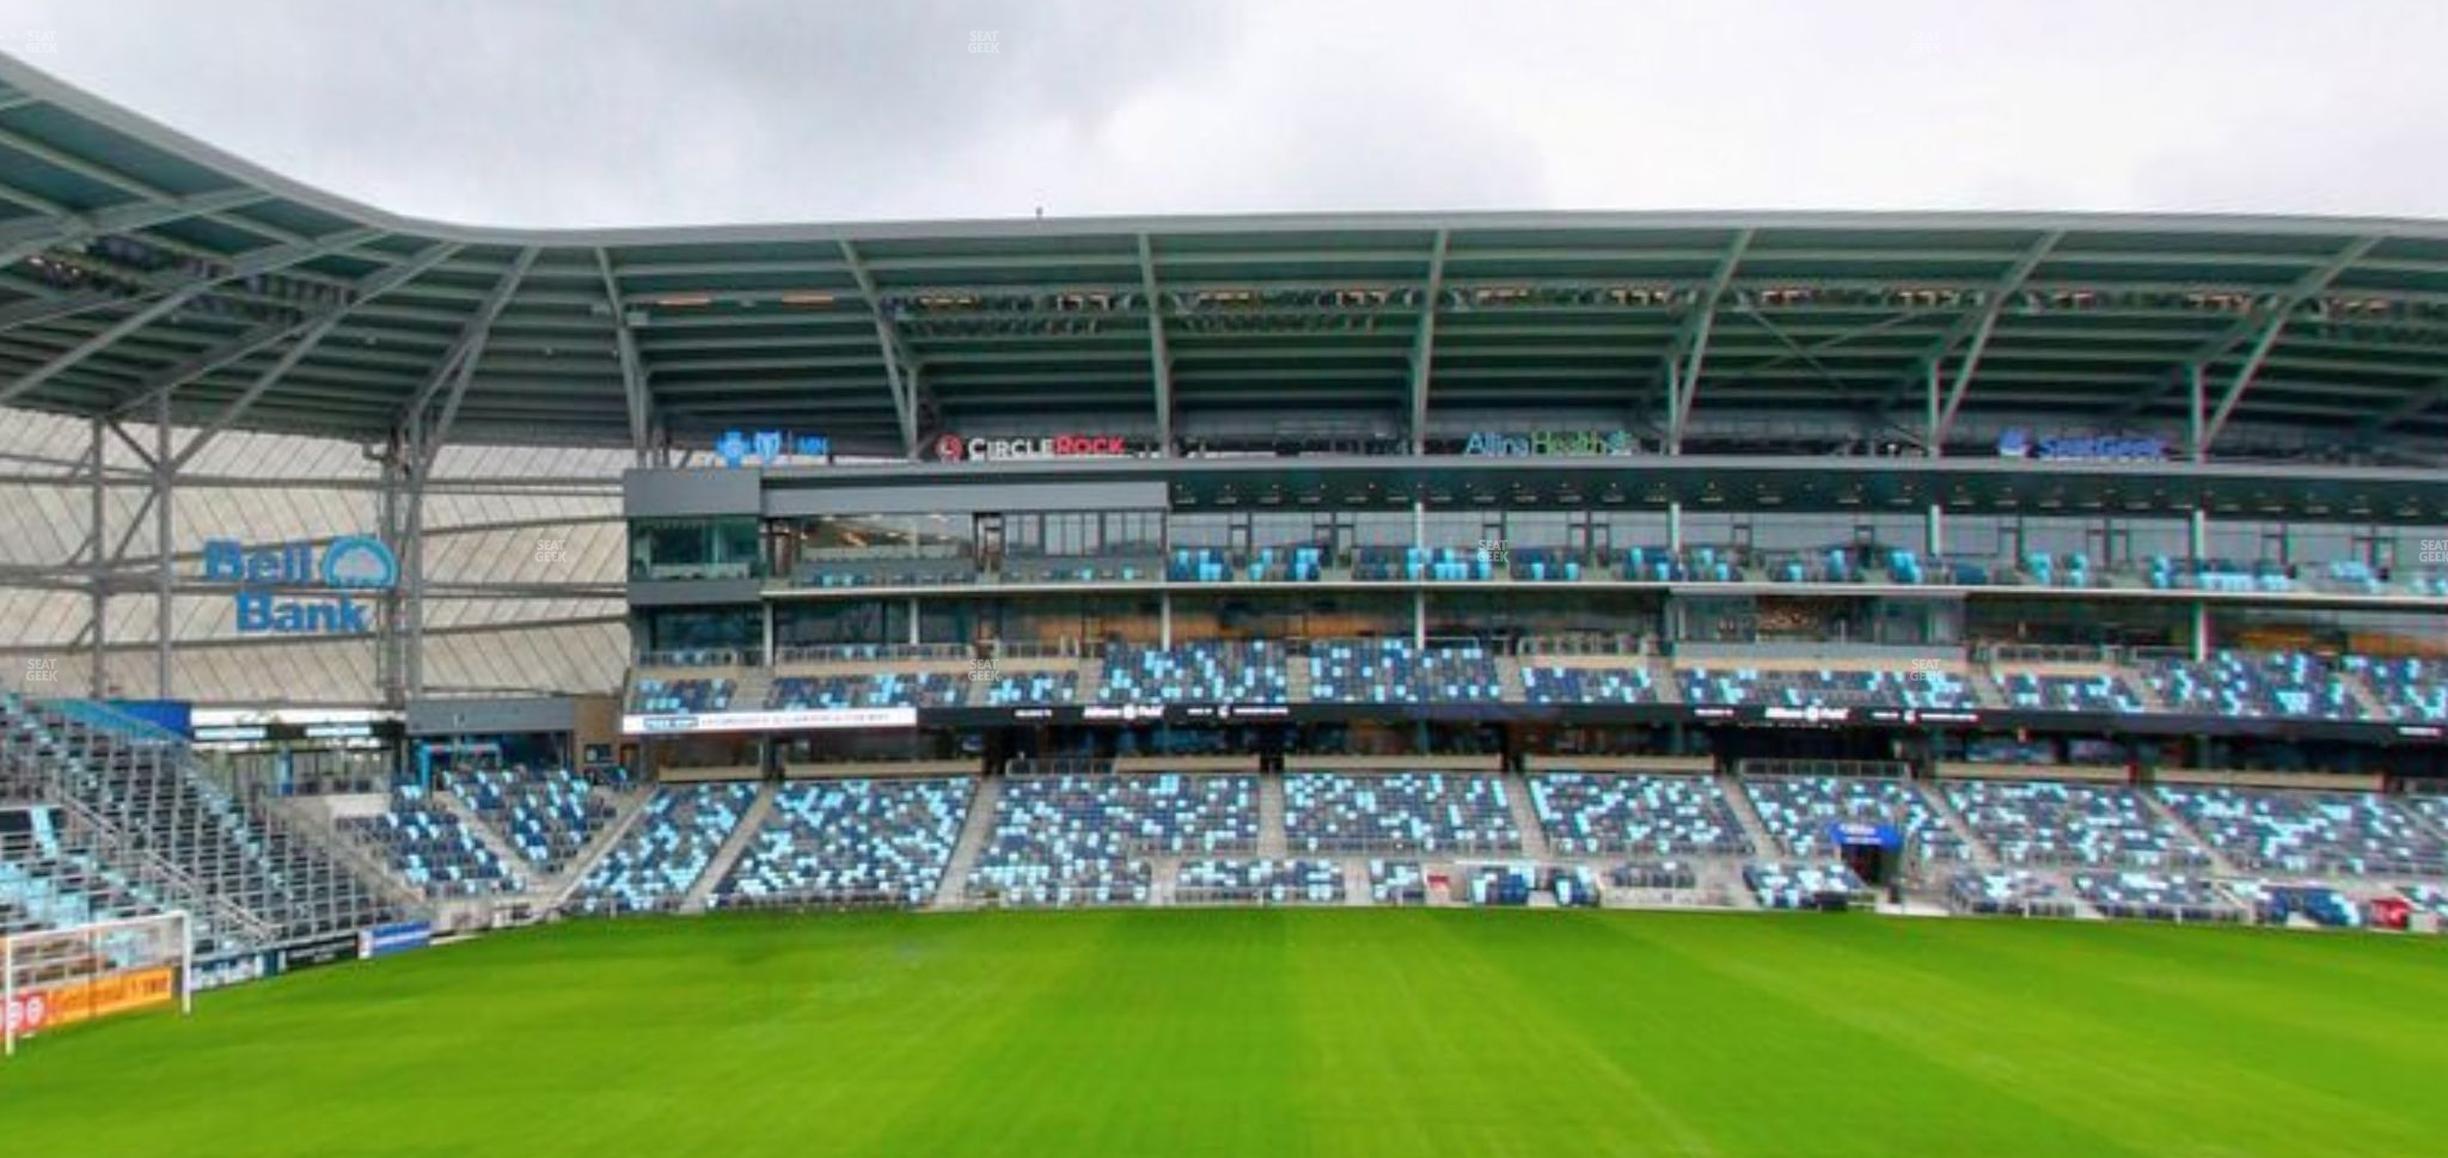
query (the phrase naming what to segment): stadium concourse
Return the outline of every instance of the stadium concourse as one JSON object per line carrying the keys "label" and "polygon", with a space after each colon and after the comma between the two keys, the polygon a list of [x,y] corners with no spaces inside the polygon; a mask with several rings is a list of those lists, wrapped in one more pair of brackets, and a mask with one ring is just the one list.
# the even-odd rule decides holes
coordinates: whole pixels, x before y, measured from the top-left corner
{"label": "stadium concourse", "polygon": [[304,187],[0,58],[0,749],[0,926],[14,933],[173,910],[192,915],[199,984],[220,984],[452,934],[572,917],[740,909],[1296,906],[1724,907],[2437,930],[2448,900],[2448,226],[2435,221],[2053,214],[1484,214],[1170,218],[548,231],[419,222]]}

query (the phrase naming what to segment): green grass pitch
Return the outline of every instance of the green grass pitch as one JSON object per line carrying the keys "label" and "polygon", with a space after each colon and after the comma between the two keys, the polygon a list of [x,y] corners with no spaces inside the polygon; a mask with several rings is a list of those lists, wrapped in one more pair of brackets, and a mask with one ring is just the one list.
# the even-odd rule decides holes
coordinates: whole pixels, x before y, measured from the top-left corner
{"label": "green grass pitch", "polygon": [[566,924],[206,995],[192,1020],[152,1013],[38,1039],[0,1071],[0,1142],[8,1155],[210,1156],[1021,1155],[2311,1155],[2448,1153],[2448,945],[2430,939],[2085,923],[1561,912],[1144,910],[1041,914],[756,916]]}

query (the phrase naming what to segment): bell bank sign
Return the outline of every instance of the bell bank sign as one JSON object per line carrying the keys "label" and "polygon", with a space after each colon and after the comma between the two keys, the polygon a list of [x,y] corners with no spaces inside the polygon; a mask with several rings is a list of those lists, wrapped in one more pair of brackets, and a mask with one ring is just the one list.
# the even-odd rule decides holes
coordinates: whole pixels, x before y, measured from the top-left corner
{"label": "bell bank sign", "polygon": [[398,565],[393,552],[381,540],[368,536],[338,536],[319,548],[310,541],[251,546],[229,539],[208,539],[204,545],[202,578],[207,582],[235,584],[236,627],[239,634],[361,634],[372,630],[371,601],[359,596],[391,590],[398,584]]}

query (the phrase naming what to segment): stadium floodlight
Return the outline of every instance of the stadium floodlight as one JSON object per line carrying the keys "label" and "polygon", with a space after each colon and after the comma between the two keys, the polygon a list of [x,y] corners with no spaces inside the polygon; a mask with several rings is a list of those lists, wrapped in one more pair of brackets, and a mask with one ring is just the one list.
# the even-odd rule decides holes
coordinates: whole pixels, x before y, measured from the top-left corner
{"label": "stadium floodlight", "polygon": [[193,947],[191,919],[184,910],[17,934],[0,939],[0,1056],[14,1056],[19,1040],[79,1022],[177,1003],[183,1015],[193,1013]]}

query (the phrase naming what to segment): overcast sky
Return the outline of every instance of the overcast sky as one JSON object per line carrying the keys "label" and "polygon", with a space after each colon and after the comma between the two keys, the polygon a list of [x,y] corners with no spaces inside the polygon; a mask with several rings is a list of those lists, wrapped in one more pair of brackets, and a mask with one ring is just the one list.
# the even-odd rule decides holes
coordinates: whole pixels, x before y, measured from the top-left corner
{"label": "overcast sky", "polygon": [[115,102],[294,177],[401,213],[476,223],[551,226],[814,220],[1346,209],[1581,208],[1933,208],[2210,210],[2448,216],[2448,1],[2078,0],[1504,3],[1153,0],[905,3],[888,0],[10,0],[0,8],[0,48]]}

